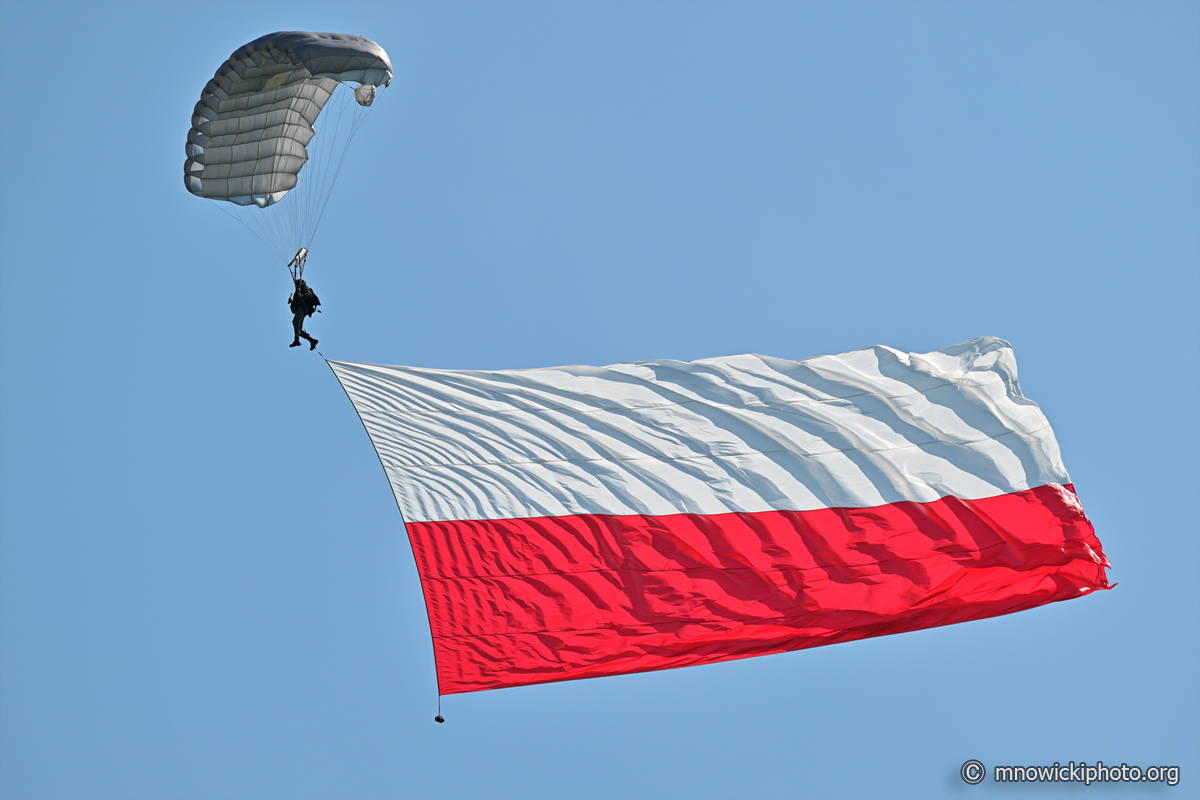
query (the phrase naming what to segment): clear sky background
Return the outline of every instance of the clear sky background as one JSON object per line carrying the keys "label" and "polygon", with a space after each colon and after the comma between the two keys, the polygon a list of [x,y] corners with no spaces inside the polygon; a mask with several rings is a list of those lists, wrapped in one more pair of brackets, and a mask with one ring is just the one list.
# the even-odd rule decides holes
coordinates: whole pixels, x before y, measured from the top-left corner
{"label": "clear sky background", "polygon": [[[253,3],[4,3],[0,16],[0,797],[23,798],[893,798],[1200,796],[1200,527],[1197,523],[1200,437],[1200,3]],[[325,304],[310,326],[328,358],[446,368],[520,368],[744,353],[800,359],[879,343],[920,353],[990,334],[1014,343],[1024,392],[1050,417],[1080,496],[1112,561],[1116,590],[985,621],[713,666],[452,696],[438,726],[432,650],[415,565],[386,479],[351,405],[318,354],[292,348],[285,267],[251,234],[182,187],[183,142],[200,89],[234,49],[266,32],[290,29],[360,33],[387,48],[397,73],[355,141],[313,247],[307,274]],[[957,771],[971,757],[988,765],[1094,762],[1181,766],[1179,787],[965,786]]]}

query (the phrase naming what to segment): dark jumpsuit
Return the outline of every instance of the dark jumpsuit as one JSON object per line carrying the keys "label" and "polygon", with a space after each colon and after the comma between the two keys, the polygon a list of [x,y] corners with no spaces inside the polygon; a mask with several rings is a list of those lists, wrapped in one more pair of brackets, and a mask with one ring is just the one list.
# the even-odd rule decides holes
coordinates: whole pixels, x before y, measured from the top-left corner
{"label": "dark jumpsuit", "polygon": [[315,346],[316,340],[304,331],[303,326],[304,318],[311,315],[320,304],[318,297],[307,285],[303,285],[295,291],[289,301],[289,306],[294,315],[293,319],[294,339],[293,345],[298,344],[301,336]]}

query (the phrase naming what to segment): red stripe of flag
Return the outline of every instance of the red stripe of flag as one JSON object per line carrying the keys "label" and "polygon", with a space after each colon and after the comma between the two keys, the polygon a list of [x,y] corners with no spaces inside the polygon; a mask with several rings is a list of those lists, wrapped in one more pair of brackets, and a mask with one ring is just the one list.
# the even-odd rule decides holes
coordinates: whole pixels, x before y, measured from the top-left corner
{"label": "red stripe of flag", "polygon": [[407,523],[429,610],[441,694],[658,670],[788,651],[1002,615],[1107,588],[1106,557],[1071,487],[1050,485],[975,501],[950,497],[927,503],[903,502],[870,508],[664,516],[604,515]]}

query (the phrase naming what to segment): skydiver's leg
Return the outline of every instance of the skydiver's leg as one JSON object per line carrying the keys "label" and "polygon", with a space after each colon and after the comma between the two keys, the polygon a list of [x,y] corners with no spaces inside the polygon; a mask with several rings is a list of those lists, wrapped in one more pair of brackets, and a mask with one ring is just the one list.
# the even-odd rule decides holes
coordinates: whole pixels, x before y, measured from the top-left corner
{"label": "skydiver's leg", "polygon": [[293,343],[288,346],[299,346],[300,337],[306,339],[310,344],[310,350],[314,350],[318,342],[318,340],[308,334],[303,328],[303,322],[305,315],[301,313],[294,315],[293,324],[295,336]]}
{"label": "skydiver's leg", "polygon": [[300,336],[308,338],[306,333],[303,330],[303,323],[304,315],[300,313],[295,313],[293,318],[294,338],[293,342],[288,347],[300,346]]}

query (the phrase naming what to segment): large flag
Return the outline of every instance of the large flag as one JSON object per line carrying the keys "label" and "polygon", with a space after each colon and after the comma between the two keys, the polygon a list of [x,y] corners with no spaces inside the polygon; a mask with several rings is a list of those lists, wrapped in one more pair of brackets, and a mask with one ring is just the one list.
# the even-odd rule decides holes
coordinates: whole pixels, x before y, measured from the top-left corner
{"label": "large flag", "polygon": [[756,355],[509,371],[458,371],[329,362],[370,435],[406,523],[426,599],[441,694],[672,668],[788,651],[1002,615],[1107,588],[1107,560],[1071,484],[1050,426],[1038,406],[1021,394],[1012,346],[997,338],[984,338],[931,353],[911,354],[880,346],[796,362]]}

